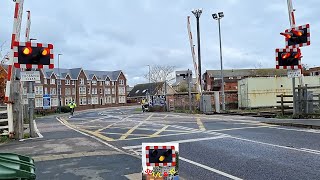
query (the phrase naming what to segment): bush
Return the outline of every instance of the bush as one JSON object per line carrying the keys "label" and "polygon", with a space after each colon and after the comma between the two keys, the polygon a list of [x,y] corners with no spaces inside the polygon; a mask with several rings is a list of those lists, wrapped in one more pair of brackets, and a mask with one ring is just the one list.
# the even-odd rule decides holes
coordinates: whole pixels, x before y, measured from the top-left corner
{"label": "bush", "polygon": [[66,106],[62,106],[64,107],[61,107],[61,112],[66,113],[71,112],[71,111],[70,107]]}

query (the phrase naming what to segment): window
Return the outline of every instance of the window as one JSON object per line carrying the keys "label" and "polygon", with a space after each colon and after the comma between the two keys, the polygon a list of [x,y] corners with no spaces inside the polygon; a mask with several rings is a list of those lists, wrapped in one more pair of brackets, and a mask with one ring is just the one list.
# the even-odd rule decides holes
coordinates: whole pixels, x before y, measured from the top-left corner
{"label": "window", "polygon": [[109,88],[105,88],[105,94],[111,94],[111,89]]}
{"label": "window", "polygon": [[121,79],[120,78],[119,85],[124,85],[124,81],[125,80]]}
{"label": "window", "polygon": [[44,84],[47,84],[47,80],[48,79],[44,78]]}
{"label": "window", "polygon": [[87,85],[90,85],[91,83],[91,81],[87,81]]}
{"label": "window", "polygon": [[138,94],[140,90],[136,90],[136,92],[134,93]]}
{"label": "window", "polygon": [[79,87],[79,94],[83,94],[81,95],[86,94],[86,87]]}
{"label": "window", "polygon": [[41,86],[35,86],[35,95],[43,95],[43,87]]}
{"label": "window", "polygon": [[27,95],[27,87],[24,87],[23,90],[23,95]]}
{"label": "window", "polygon": [[92,83],[92,85],[97,85],[97,81],[95,80],[93,80]]}
{"label": "window", "polygon": [[229,77],[229,79],[233,79],[233,77]]}
{"label": "window", "polygon": [[92,102],[91,98],[88,98],[87,100],[87,104],[92,104]]}
{"label": "window", "polygon": [[119,95],[125,95],[125,87],[119,87],[118,91]]}
{"label": "window", "polygon": [[52,95],[56,95],[56,88],[50,88],[50,94]]}
{"label": "window", "polygon": [[76,89],[74,88],[72,88],[72,95],[76,95]]}
{"label": "window", "polygon": [[241,76],[238,76],[237,79],[241,79]]}
{"label": "window", "polygon": [[86,105],[86,97],[82,97],[81,99],[80,97],[80,105]]}
{"label": "window", "polygon": [[92,100],[92,104],[99,104],[98,99],[98,97],[93,97]]}
{"label": "window", "polygon": [[55,84],[55,79],[51,79],[50,84]]}
{"label": "window", "polygon": [[61,79],[59,79],[57,81],[59,86],[60,84],[61,86]]}
{"label": "window", "polygon": [[104,85],[103,84],[103,81],[100,81],[100,86]]}
{"label": "window", "polygon": [[66,79],[65,82],[66,85],[70,85],[70,80],[68,79]]}
{"label": "window", "polygon": [[80,78],[80,85],[84,85],[84,79],[82,78]]}
{"label": "window", "polygon": [[112,84],[113,87],[115,84],[115,82],[113,80],[111,84]]}
{"label": "window", "polygon": [[71,95],[71,89],[69,88],[65,88],[65,95]]}
{"label": "window", "polygon": [[126,103],[125,96],[119,96],[119,103]]}
{"label": "window", "polygon": [[101,87],[99,90],[100,94],[102,94],[103,93]]}
{"label": "window", "polygon": [[58,91],[59,95],[62,95],[62,91],[60,87],[59,89],[59,93]]}
{"label": "window", "polygon": [[108,79],[106,82],[107,87],[108,86],[110,85],[110,81]]}
{"label": "window", "polygon": [[106,102],[110,104],[111,104],[112,100],[112,98],[113,97],[110,96],[106,97]]}
{"label": "window", "polygon": [[53,98],[51,99],[52,103],[52,106],[58,106],[58,98]]}
{"label": "window", "polygon": [[97,88],[94,88],[94,94],[97,94]]}
{"label": "window", "polygon": [[115,88],[112,88],[112,94],[115,94]]}
{"label": "window", "polygon": [[75,85],[75,80],[72,80],[72,85]]}
{"label": "window", "polygon": [[43,99],[41,98],[36,98],[35,101],[35,107],[43,107]]}
{"label": "window", "polygon": [[48,90],[46,86],[44,89],[44,94],[48,94]]}
{"label": "window", "polygon": [[116,102],[116,101],[115,97],[112,97],[112,103],[115,104]]}

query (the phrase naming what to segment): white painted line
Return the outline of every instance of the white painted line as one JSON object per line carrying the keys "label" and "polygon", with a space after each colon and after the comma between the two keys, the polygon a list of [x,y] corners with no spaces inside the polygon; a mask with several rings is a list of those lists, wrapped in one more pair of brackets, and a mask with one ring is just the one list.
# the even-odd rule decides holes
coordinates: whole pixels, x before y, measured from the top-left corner
{"label": "white painted line", "polygon": [[234,180],[242,180],[241,178],[231,175],[216,169],[210,167],[196,162],[190,160],[182,157],[178,157],[180,158],[178,159],[189,163],[202,168],[213,172],[221,175]]}
{"label": "white painted line", "polygon": [[63,121],[62,121],[57,117],[56,119],[62,124],[70,129],[75,131],[79,133],[92,138],[100,142],[105,145],[118,151],[125,154],[129,154],[112,145],[107,143],[100,139],[96,137],[83,132],[76,129],[68,125],[63,123]]}
{"label": "white painted line", "polygon": [[300,148],[303,150],[312,151],[310,152],[320,153],[320,151],[318,150],[309,149],[305,148]]}
{"label": "white painted line", "polygon": [[[222,136],[210,137],[203,138],[189,139],[176,141],[164,142],[167,143],[182,143],[195,142],[207,140],[219,139],[223,138],[230,137],[229,135],[220,135]],[[140,148],[143,146],[139,145],[135,145],[137,146],[129,146],[121,147],[124,149],[131,149]]]}
{"label": "white painted line", "polygon": [[33,119],[34,123],[34,128],[38,136],[39,137],[33,138],[21,139],[18,141],[22,142],[28,140],[40,139],[43,138],[43,135],[42,135],[37,127],[35,119],[34,121]]}
{"label": "white painted line", "polygon": [[39,138],[43,138],[43,137],[38,128],[37,127],[36,121],[34,119],[34,128],[36,132],[37,133]]}
{"label": "white painted line", "polygon": [[250,142],[259,144],[271,146],[280,148],[293,150],[302,152],[306,152],[308,153],[320,155],[320,152],[315,152],[308,150],[301,149],[290,147],[278,145],[267,143],[262,142],[258,141],[252,140],[241,138],[231,136],[228,138],[236,139],[238,140]]}
{"label": "white painted line", "polygon": [[269,128],[282,130],[293,131],[302,132],[306,132],[311,133],[320,134],[320,131],[319,130],[311,129],[292,129],[280,127],[272,127],[270,126]]}

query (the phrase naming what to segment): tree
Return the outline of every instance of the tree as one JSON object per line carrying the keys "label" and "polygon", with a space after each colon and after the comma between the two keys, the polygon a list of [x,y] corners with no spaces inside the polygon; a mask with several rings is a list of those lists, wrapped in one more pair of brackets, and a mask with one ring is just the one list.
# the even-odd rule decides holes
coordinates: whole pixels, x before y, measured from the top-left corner
{"label": "tree", "polygon": [[3,66],[1,64],[0,66],[0,103],[1,105],[4,101],[4,98],[5,94],[4,90],[6,87],[6,80],[7,74]]}
{"label": "tree", "polygon": [[[150,81],[153,83],[158,82],[162,82],[172,80],[172,74],[174,71],[175,66],[163,65],[155,65],[150,67]],[[148,73],[144,75],[145,78],[149,80],[149,71]]]}

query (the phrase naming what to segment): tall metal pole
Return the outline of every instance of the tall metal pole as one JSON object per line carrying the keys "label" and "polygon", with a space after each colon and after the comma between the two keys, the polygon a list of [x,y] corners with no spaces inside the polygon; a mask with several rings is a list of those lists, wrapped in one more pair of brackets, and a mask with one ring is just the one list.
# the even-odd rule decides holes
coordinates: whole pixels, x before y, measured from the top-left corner
{"label": "tall metal pole", "polygon": [[[34,116],[34,112],[35,100],[34,98],[30,98],[28,99],[29,109],[29,123],[30,137],[32,138],[36,136],[34,132],[34,122],[33,124]],[[35,82],[29,81],[28,84],[28,93],[30,94],[34,94],[34,85],[33,83]],[[29,41],[30,43],[33,40],[38,40],[36,39],[31,38]],[[28,69],[27,71],[32,71],[32,69]]]}
{"label": "tall metal pole", "polygon": [[192,74],[190,70],[188,68],[188,74],[187,72],[188,80],[188,86],[189,100],[189,109],[190,113],[192,110],[191,101],[192,103],[191,94],[191,83],[190,78],[191,80],[190,75],[192,78],[192,75],[190,74]]}
{"label": "tall metal pole", "polygon": [[61,81],[60,66],[60,55],[61,55],[63,54],[58,54],[58,75],[59,79],[58,77],[57,88],[58,97],[59,105],[59,113],[61,113],[61,90],[60,92],[61,85]]}
{"label": "tall metal pole", "polygon": [[201,69],[201,50],[200,43],[201,45],[200,40],[200,26],[199,22],[200,16],[198,16],[196,17],[197,21],[197,38],[198,54],[198,63],[199,79],[201,88],[202,90],[202,79],[201,75],[202,77],[201,72],[202,74]]}
{"label": "tall metal pole", "polygon": [[221,34],[220,19],[222,18],[218,18],[219,34],[220,51],[220,56],[221,72],[221,79],[222,85],[221,83],[222,99],[222,110],[225,111],[225,99],[224,84],[223,66],[222,53],[222,47],[221,38]]}

